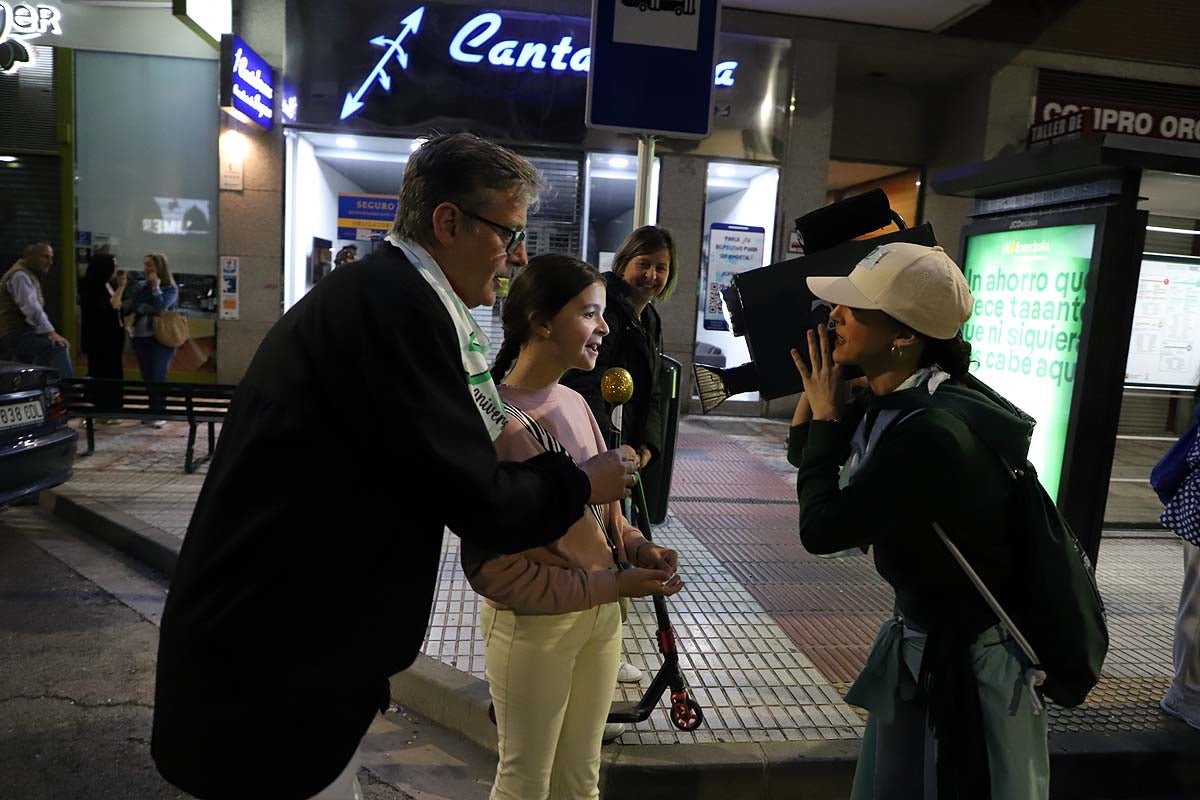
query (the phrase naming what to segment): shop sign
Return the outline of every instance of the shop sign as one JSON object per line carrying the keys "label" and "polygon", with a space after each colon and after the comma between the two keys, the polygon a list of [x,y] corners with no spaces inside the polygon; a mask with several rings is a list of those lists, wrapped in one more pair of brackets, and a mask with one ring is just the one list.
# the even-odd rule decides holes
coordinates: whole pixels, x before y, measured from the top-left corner
{"label": "shop sign", "polygon": [[29,41],[45,34],[61,36],[61,12],[57,7],[45,4],[13,3],[0,0],[0,73],[14,73],[24,64],[33,63],[33,50]]}
{"label": "shop sign", "polygon": [[1079,103],[1065,98],[1038,98],[1037,120],[1047,121],[1061,116],[1084,112],[1095,131],[1126,134],[1179,141],[1200,142],[1200,110],[1187,111],[1183,112],[1110,103],[1100,104]]}
{"label": "shop sign", "polygon": [[393,195],[359,194],[338,194],[338,239],[358,241],[382,241],[391,228],[398,209],[398,198]]}
{"label": "shop sign", "polygon": [[272,67],[236,34],[225,34],[221,41],[221,83],[220,102],[222,109],[241,121],[255,124],[266,130],[272,129],[274,113],[274,76]]}
{"label": "shop sign", "polygon": [[222,37],[232,32],[233,11],[231,0],[173,0],[172,5],[173,14],[212,46],[219,47]]}
{"label": "shop sign", "polygon": [[1031,147],[1076,139],[1092,131],[1091,115],[1081,112],[1077,112],[1034,124],[1030,127],[1027,137],[1027,146]]}
{"label": "shop sign", "polygon": [[[462,11],[462,6],[438,6],[427,4],[415,8],[403,18],[395,34],[381,33],[368,39],[369,43],[382,51],[362,80],[343,99],[340,119],[344,120],[358,113],[368,102],[367,95],[376,86],[390,94],[393,80],[409,70],[414,46],[419,44],[422,52],[439,60],[446,59],[452,64],[486,73],[563,74],[586,78],[591,66],[590,21],[582,18],[533,13],[490,10],[473,16],[459,25],[445,25],[451,15]],[[738,61],[724,61],[714,65],[714,87],[734,86]],[[423,64],[427,74],[433,64]]]}

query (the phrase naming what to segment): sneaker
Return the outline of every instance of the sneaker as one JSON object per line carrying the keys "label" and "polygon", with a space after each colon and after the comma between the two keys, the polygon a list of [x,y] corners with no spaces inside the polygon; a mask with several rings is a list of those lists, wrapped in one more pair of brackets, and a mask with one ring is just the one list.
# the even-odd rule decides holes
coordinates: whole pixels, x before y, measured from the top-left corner
{"label": "sneaker", "polygon": [[620,737],[626,731],[626,725],[622,723],[606,723],[604,727],[602,738],[602,743],[611,743]]}
{"label": "sneaker", "polygon": [[617,677],[617,681],[621,683],[641,683],[645,674],[632,664],[624,661],[620,663]]}
{"label": "sneaker", "polygon": [[166,426],[166,420],[155,420],[150,423],[153,428],[160,429]]}
{"label": "sneaker", "polygon": [[1165,713],[1182,721],[1195,728],[1200,729],[1200,709],[1186,705],[1176,697],[1169,694],[1160,701],[1160,707]]}

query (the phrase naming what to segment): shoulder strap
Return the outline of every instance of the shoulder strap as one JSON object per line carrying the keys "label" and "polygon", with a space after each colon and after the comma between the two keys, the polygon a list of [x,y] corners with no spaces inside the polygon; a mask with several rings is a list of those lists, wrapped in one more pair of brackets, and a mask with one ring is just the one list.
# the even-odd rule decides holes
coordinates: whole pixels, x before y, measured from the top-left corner
{"label": "shoulder strap", "polygon": [[[506,402],[505,409],[509,416],[517,420],[527,431],[542,449],[546,451],[565,455],[569,458],[573,458],[563,445],[542,425],[521,409]],[[603,506],[589,504],[589,508],[600,528],[604,533],[609,544],[615,564],[620,563],[616,544],[603,518]]]}

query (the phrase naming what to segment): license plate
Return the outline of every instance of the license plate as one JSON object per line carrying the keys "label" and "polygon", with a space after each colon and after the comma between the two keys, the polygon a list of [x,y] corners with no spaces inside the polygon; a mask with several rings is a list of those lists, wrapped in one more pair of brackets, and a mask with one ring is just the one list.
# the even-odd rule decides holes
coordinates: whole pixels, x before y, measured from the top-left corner
{"label": "license plate", "polygon": [[13,404],[0,405],[0,430],[35,425],[40,423],[45,419],[41,401],[35,399]]}

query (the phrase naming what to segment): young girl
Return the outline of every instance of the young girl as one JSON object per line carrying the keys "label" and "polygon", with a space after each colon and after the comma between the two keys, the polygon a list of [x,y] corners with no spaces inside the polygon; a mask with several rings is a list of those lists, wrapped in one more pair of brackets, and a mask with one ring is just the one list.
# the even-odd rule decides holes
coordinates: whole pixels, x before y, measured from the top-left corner
{"label": "young girl", "polygon": [[[463,541],[462,566],[473,588],[486,599],[479,617],[485,645],[486,672],[496,713],[499,761],[491,800],[580,800],[597,797],[602,732],[612,699],[620,649],[620,597],[676,594],[683,586],[675,572],[676,553],[647,541],[623,516],[617,503],[581,509],[579,520],[556,543],[507,557],[482,552]],[[608,449],[584,398],[557,382],[567,369],[593,369],[606,326],[604,320],[605,290],[599,274],[585,263],[563,255],[543,255],[533,258],[512,282],[503,315],[505,339],[493,369],[501,397],[509,411],[509,422],[495,444],[501,460],[526,460],[560,444],[578,463]]]}

